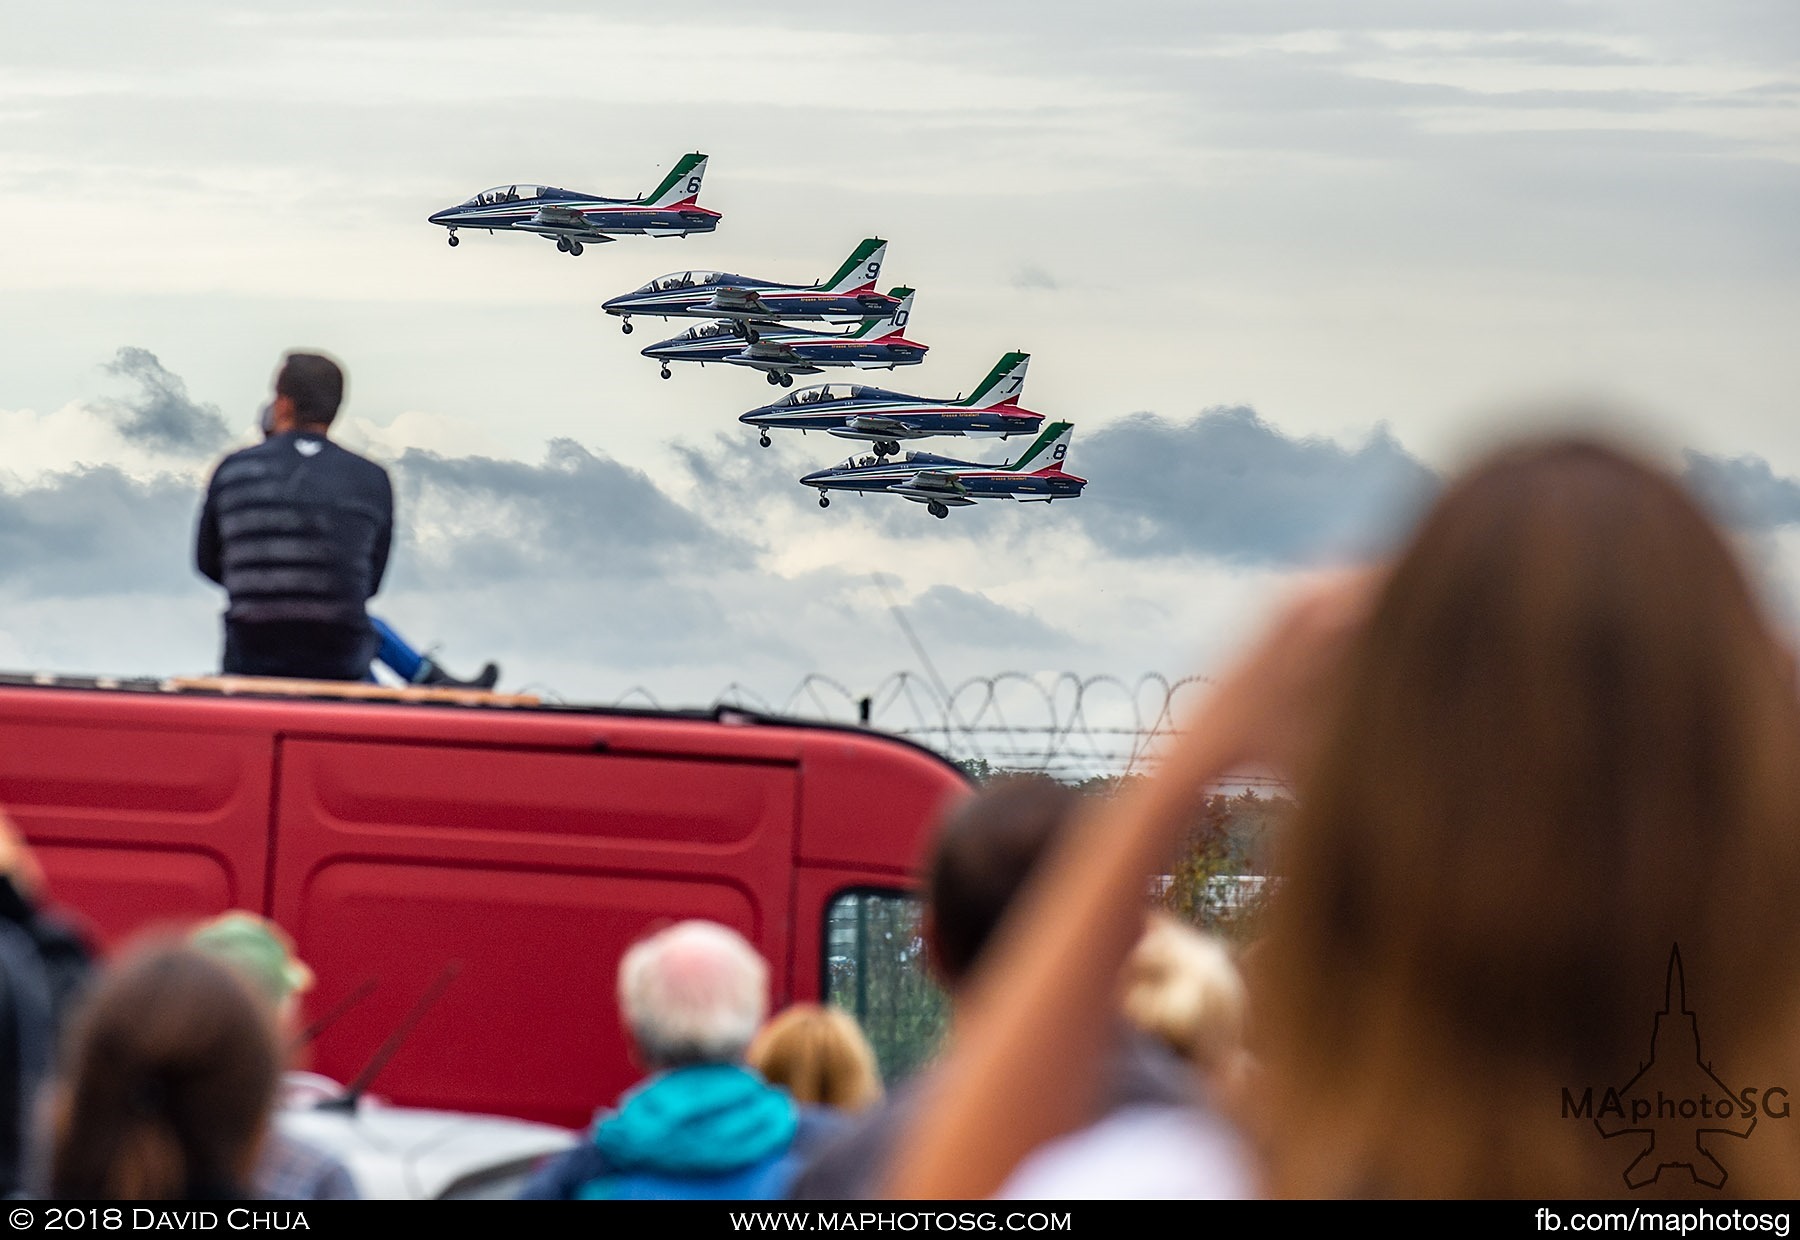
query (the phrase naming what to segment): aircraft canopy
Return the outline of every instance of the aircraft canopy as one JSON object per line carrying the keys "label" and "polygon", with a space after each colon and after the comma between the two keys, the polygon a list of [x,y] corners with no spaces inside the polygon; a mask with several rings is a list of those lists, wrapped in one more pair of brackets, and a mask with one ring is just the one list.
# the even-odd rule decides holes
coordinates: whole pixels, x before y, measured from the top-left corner
{"label": "aircraft canopy", "polygon": [[515,184],[491,188],[476,195],[462,205],[469,206],[482,206],[495,205],[535,198],[542,196],[547,188],[532,184]]}
{"label": "aircraft canopy", "polygon": [[854,399],[885,399],[899,401],[911,399],[896,393],[869,386],[835,383],[809,387],[793,393],[784,398],[779,404],[798,407]]}
{"label": "aircraft canopy", "polygon": [[716,282],[721,273],[706,271],[686,271],[672,273],[653,279],[637,290],[638,293],[651,293],[691,288]]}
{"label": "aircraft canopy", "polygon": [[699,325],[689,328],[684,334],[685,339],[693,340],[713,338],[737,334],[735,325],[729,322],[722,321]]}

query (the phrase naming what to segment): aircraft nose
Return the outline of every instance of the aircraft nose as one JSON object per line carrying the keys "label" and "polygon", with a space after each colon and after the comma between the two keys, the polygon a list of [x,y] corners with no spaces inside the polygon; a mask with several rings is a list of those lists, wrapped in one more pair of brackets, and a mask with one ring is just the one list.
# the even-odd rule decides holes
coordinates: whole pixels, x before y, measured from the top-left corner
{"label": "aircraft nose", "polygon": [[452,214],[452,209],[445,209],[434,213],[428,217],[428,222],[435,224],[447,224]]}
{"label": "aircraft nose", "polygon": [[640,350],[640,354],[645,357],[661,359],[672,355],[673,349],[663,342],[649,345]]}
{"label": "aircraft nose", "polygon": [[739,419],[741,423],[750,425],[761,426],[770,423],[775,415],[768,413],[764,407],[740,415]]}
{"label": "aircraft nose", "polygon": [[831,470],[820,470],[805,475],[799,480],[802,485],[817,485],[828,480],[831,475]]}
{"label": "aircraft nose", "polygon": [[602,310],[611,313],[617,313],[627,300],[629,295],[621,295],[609,299],[603,302]]}

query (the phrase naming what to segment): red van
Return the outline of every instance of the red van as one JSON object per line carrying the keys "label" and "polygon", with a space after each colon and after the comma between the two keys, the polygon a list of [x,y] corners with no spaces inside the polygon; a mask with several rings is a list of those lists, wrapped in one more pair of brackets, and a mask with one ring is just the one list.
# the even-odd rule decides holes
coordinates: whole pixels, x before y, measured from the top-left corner
{"label": "red van", "polygon": [[235,907],[261,911],[286,927],[319,980],[306,1002],[315,1021],[363,991],[315,1040],[313,1069],[349,1081],[436,984],[444,988],[380,1075],[376,1091],[397,1103],[514,1115],[576,1126],[636,1078],[614,1004],[615,969],[624,946],[658,923],[699,916],[737,927],[769,958],[774,1002],[823,998],[838,979],[867,1004],[868,978],[905,968],[917,945],[892,932],[929,825],[967,785],[961,771],[931,752],[883,734],[740,714],[379,702],[172,692],[156,684],[0,677],[0,801],[37,848],[56,903],[84,914],[106,945],[154,923],[183,923]]}

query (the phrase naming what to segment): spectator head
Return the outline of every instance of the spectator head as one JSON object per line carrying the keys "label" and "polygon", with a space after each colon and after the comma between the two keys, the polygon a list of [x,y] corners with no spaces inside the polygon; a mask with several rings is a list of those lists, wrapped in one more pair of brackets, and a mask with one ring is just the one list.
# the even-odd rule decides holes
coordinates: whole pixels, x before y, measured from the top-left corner
{"label": "spectator head", "polygon": [[229,966],[274,1008],[284,1026],[293,1022],[300,995],[312,987],[314,979],[311,970],[295,956],[293,942],[280,927],[258,915],[235,909],[203,923],[192,932],[189,942],[196,950]]}
{"label": "spectator head", "polygon": [[345,381],[343,370],[337,362],[324,354],[295,352],[286,355],[274,381],[277,400],[285,398],[291,405],[293,423],[299,427],[329,428],[336,416],[344,395]]}
{"label": "spectator head", "polygon": [[1154,914],[1124,969],[1124,1012],[1133,1025],[1159,1039],[1208,1077],[1231,1071],[1243,1044],[1247,1004],[1244,984],[1225,944],[1163,913]]}
{"label": "spectator head", "polygon": [[270,1012],[232,969],[186,946],[161,943],[143,947],[120,960],[100,981],[71,1026],[55,1108],[49,1194],[61,1199],[142,1200],[244,1194],[270,1119],[282,1063]]}
{"label": "spectator head", "polygon": [[953,990],[966,978],[1038,861],[1064,832],[1082,801],[1082,793],[1044,776],[1015,776],[992,780],[955,808],[942,825],[927,864],[926,931],[933,962],[944,984]]}
{"label": "spectator head", "polygon": [[[1670,474],[1610,445],[1557,438],[1501,451],[1447,486],[1398,559],[1344,660],[1323,747],[1301,781],[1257,977],[1257,1043],[1269,1073],[1283,1191],[1562,1196],[1620,1191],[1618,1155],[1553,1105],[1561,1090],[1624,1084],[1642,1065],[1677,943],[1709,1061],[1753,1076],[1786,1072],[1800,956],[1800,710],[1793,666],[1723,535]],[[1762,1148],[1796,1157],[1777,1133]]]}
{"label": "spectator head", "polygon": [[852,1112],[863,1110],[882,1099],[883,1092],[874,1052],[855,1020],[840,1008],[810,1004],[794,1004],[774,1018],[759,1032],[749,1049],[747,1060],[769,1083],[784,1087],[798,1102]]}
{"label": "spectator head", "polygon": [[653,1071],[698,1064],[740,1062],[767,1013],[768,969],[755,948],[733,929],[709,921],[691,920],[678,923],[635,943],[622,958],[618,978],[620,1009],[642,1065]]}

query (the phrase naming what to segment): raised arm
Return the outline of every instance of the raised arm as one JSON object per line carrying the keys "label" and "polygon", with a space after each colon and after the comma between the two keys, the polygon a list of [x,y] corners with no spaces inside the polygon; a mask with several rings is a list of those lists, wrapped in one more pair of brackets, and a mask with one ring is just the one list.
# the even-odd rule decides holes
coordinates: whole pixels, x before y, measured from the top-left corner
{"label": "raised arm", "polygon": [[1092,808],[1039,874],[1004,924],[971,989],[953,1048],[919,1110],[888,1189],[900,1197],[977,1198],[992,1195],[1027,1152],[1091,1119],[1105,1043],[1115,1022],[1117,975],[1143,927],[1149,877],[1166,861],[1212,782],[1245,763],[1260,762],[1294,768],[1315,743],[1330,674],[1365,611],[1373,582],[1367,573],[1322,584],[1290,607],[1245,658],[1219,683],[1152,778]]}

